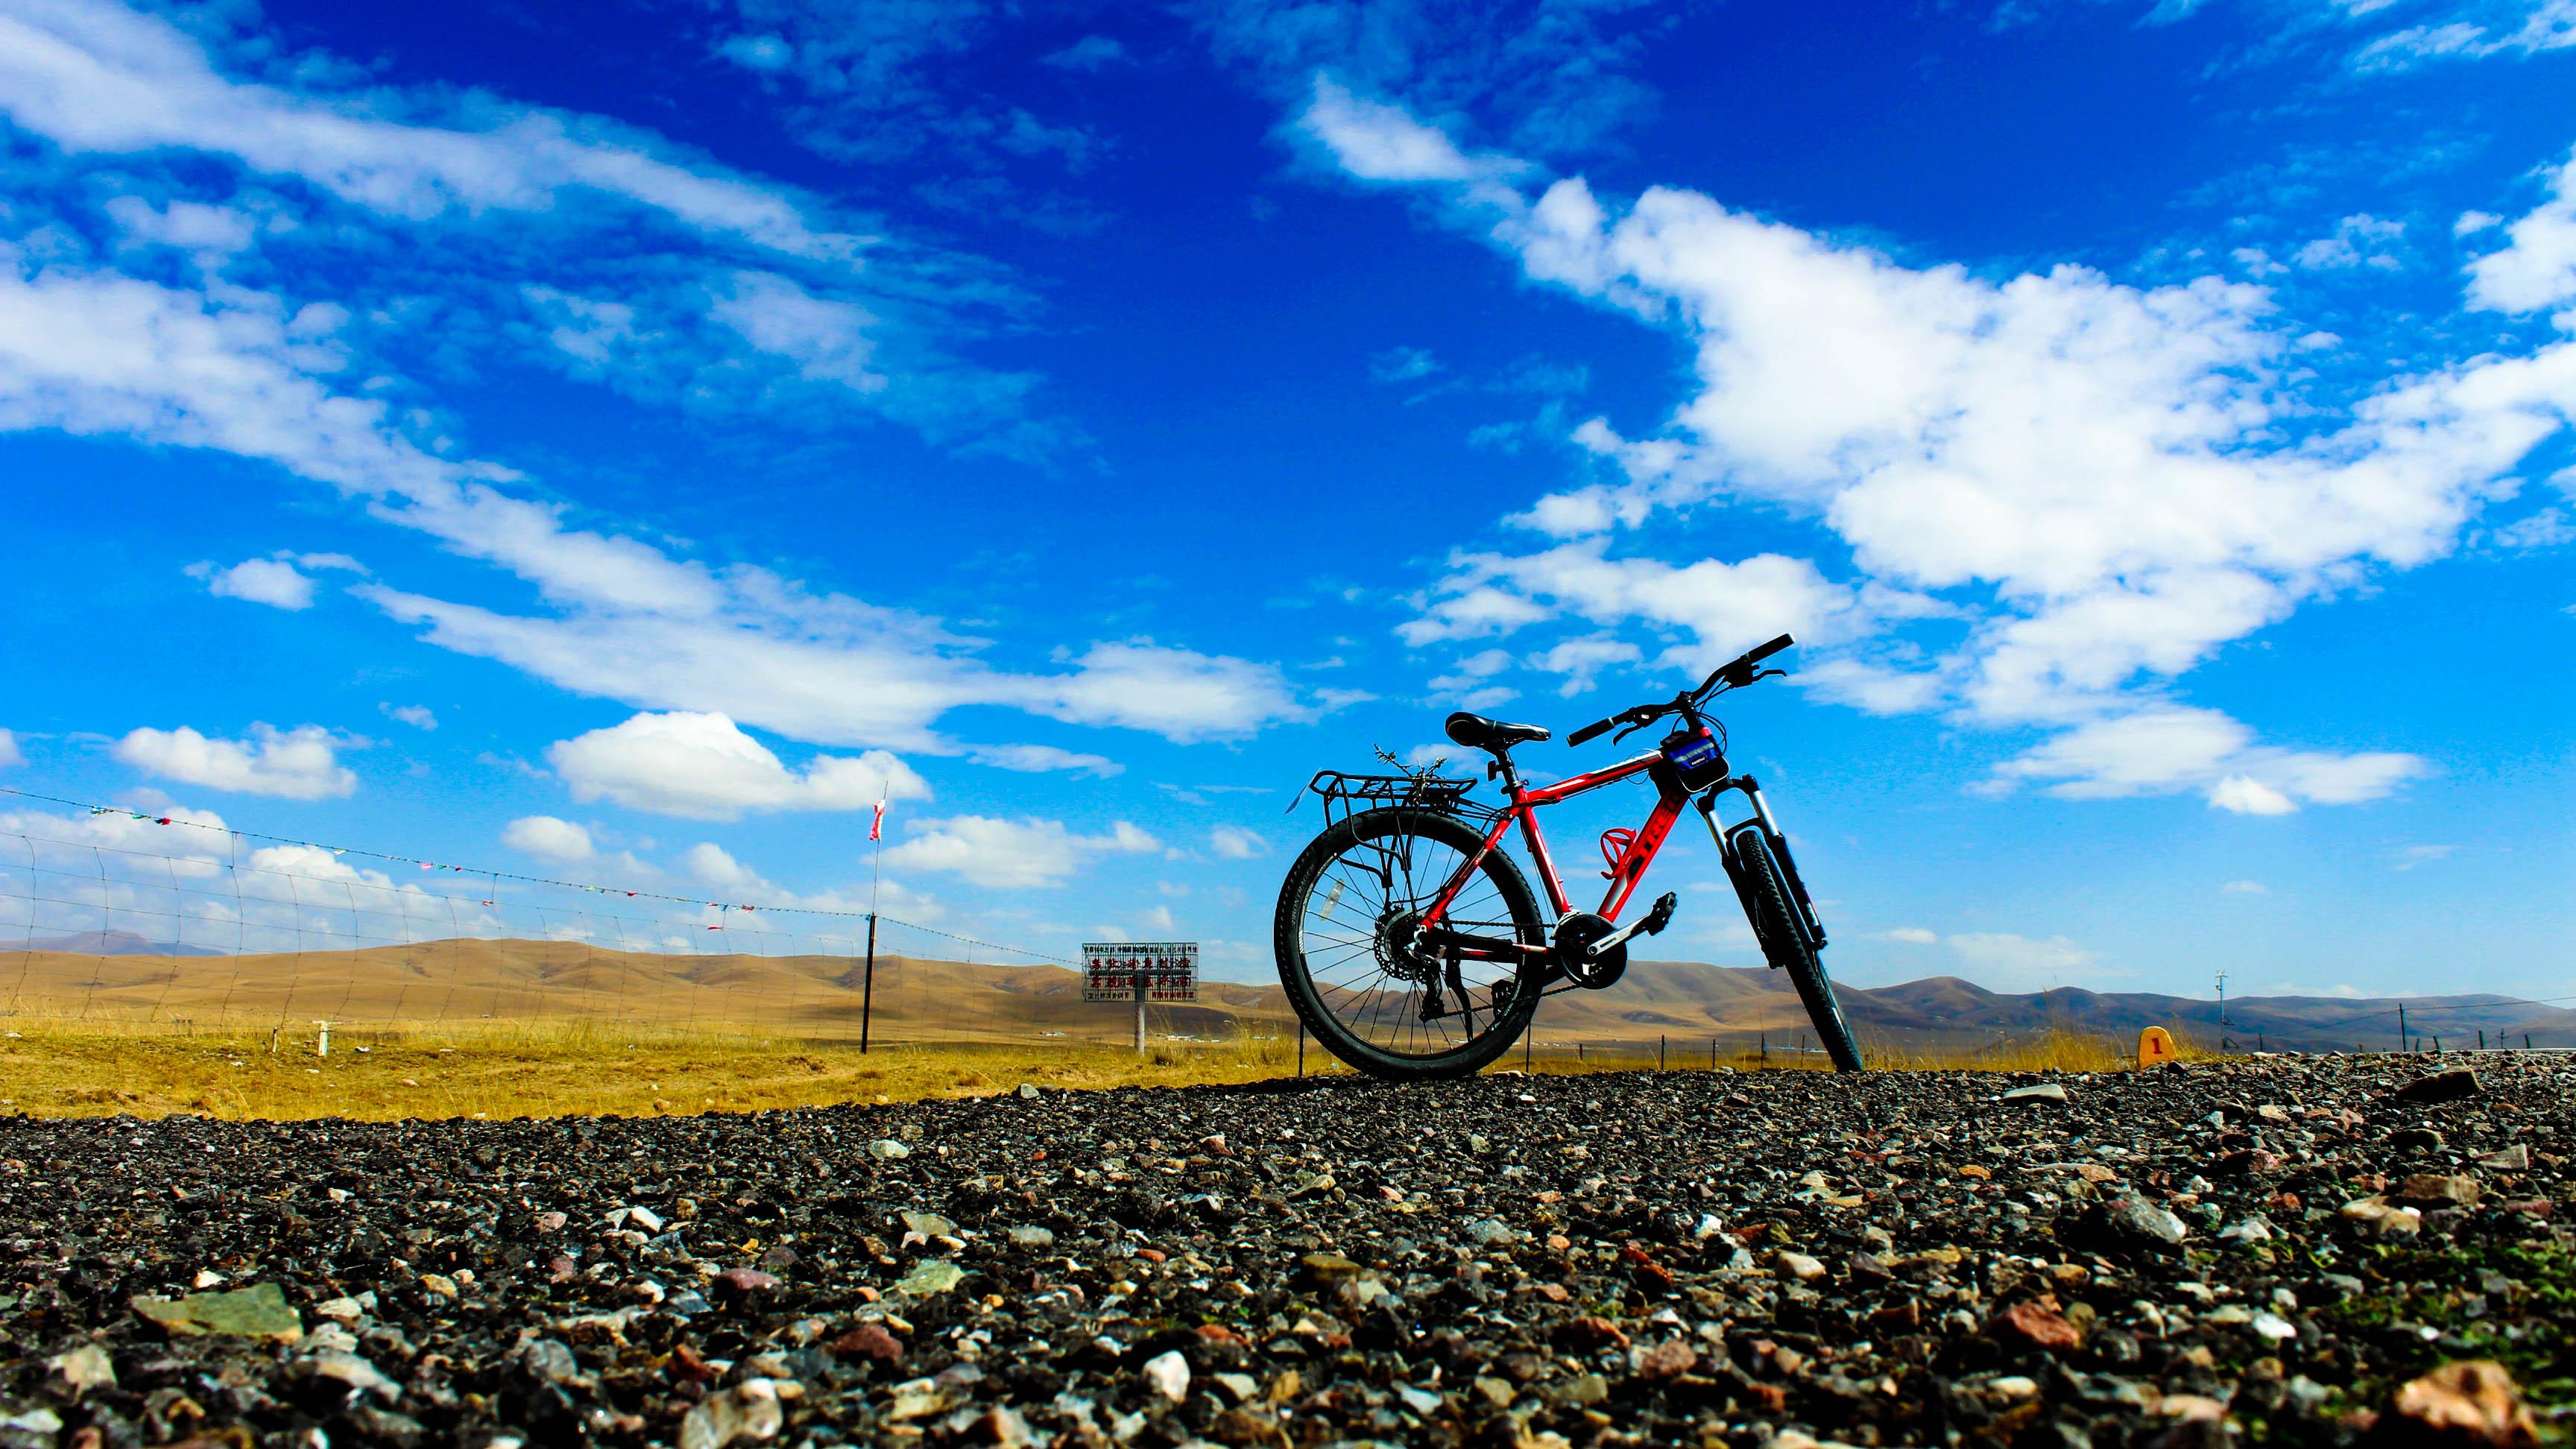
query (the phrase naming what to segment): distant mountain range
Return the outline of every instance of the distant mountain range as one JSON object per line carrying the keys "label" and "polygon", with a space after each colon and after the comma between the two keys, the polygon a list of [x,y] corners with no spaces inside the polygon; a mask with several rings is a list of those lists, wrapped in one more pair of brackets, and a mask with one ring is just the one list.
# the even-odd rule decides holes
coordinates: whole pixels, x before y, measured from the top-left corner
{"label": "distant mountain range", "polygon": [[[235,956],[108,931],[0,947],[0,996],[13,1011],[73,1009],[84,1015],[375,1022],[578,1017],[659,1025],[734,1023],[822,1039],[856,1037],[864,999],[878,1040],[1120,1040],[1133,1028],[1128,1006],[1083,1002],[1079,973],[1053,964],[1005,965],[880,956],[872,988],[860,963],[845,957],[612,951],[579,941],[449,939],[359,950]],[[1839,987],[1839,995],[1865,1047],[1951,1051],[2063,1032],[2132,1042],[2145,1026],[2164,1026],[2186,1041],[2215,1047],[2223,1033],[2217,1002],[2151,993],[2103,993],[2074,988],[2004,994],[1946,975],[1879,988]],[[1536,1020],[1540,1043],[1673,1041],[1683,1050],[1794,1045],[1809,1024],[1782,973],[1693,962],[1638,961],[1612,989],[1550,996]],[[2245,997],[2227,1002],[2225,1035],[2240,1049],[2394,1050],[2399,998]],[[2410,1033],[2458,1046],[2492,1042],[2576,1047],[2576,1012],[2493,994],[2404,999]],[[1295,1029],[1278,985],[1206,981],[1198,1004],[1153,1008],[1154,1032],[1204,1038]]]}
{"label": "distant mountain range", "polygon": [[[2147,1026],[2163,1026],[2182,1039],[2215,1047],[2223,1035],[2241,1049],[2395,1050],[2400,997],[2253,996],[2229,999],[2223,1023],[2218,1001],[2151,993],[2109,993],[2066,987],[2035,993],[1997,993],[1955,976],[1939,976],[1878,988],[1838,986],[1837,995],[1862,1038],[1952,1047],[2031,1036],[2054,1030],[2132,1041]],[[1588,1034],[1614,1035],[1598,1015],[1607,1012],[1645,1031],[1703,1035],[1741,1030],[1748,1021],[1793,1032],[1804,1028],[1803,1013],[1782,973],[1760,968],[1723,968],[1698,963],[1641,962],[1609,991],[1551,999],[1541,1015],[1543,1030],[1569,1001]],[[2444,1045],[2475,1045],[2482,1031],[2490,1041],[2576,1047],[2576,1011],[2489,993],[2403,999],[2410,1036],[2441,1036]]]}
{"label": "distant mountain range", "polygon": [[[110,956],[153,956],[199,958],[224,956],[230,954],[219,949],[164,942],[153,942],[132,931],[109,930],[64,935],[24,942],[16,948],[23,951]],[[0,953],[12,948],[0,941]]]}

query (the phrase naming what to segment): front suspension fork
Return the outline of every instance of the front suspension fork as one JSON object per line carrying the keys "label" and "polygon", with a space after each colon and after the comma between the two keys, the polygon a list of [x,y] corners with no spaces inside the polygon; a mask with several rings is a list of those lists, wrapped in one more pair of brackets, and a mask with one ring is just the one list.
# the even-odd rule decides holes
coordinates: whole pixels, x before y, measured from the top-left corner
{"label": "front suspension fork", "polygon": [[[1821,950],[1827,943],[1826,934],[1797,868],[1784,832],[1779,828],[1754,777],[1745,774],[1721,781],[1698,796],[1694,802],[1720,851],[1732,879],[1742,869],[1728,835],[1741,831],[1745,826],[1757,824],[1785,876],[1792,901],[1815,948]],[[1743,792],[1755,813],[1753,820],[1722,829],[1714,815],[1716,796],[1731,789]]]}

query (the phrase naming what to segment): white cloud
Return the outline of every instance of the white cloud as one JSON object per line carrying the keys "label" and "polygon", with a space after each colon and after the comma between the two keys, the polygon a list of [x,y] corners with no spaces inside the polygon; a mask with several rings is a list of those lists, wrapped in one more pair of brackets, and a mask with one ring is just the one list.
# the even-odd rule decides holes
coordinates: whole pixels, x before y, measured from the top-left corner
{"label": "white cloud", "polygon": [[2510,525],[2496,529],[2489,535],[2490,541],[2499,547],[2516,550],[2533,550],[2558,547],[2576,541],[2576,519],[2572,519],[2566,509],[2552,506],[2540,510]]}
{"label": "white cloud", "polygon": [[2269,889],[2261,883],[2253,880],[2240,879],[2227,882],[2221,888],[2223,893],[2259,895],[2269,894]]}
{"label": "white cloud", "polygon": [[887,375],[868,366],[875,347],[867,331],[878,320],[858,304],[817,296],[790,279],[773,274],[744,271],[735,275],[729,290],[715,300],[711,315],[761,350],[793,360],[806,380],[832,382],[859,394],[882,392],[888,384]]}
{"label": "white cloud", "polygon": [[2237,813],[2267,815],[2291,813],[2301,803],[2346,804],[2382,798],[2431,768],[2424,759],[2403,753],[2370,752],[2347,755],[2285,750],[2257,745],[2251,729],[2215,710],[2153,704],[2070,729],[1996,768],[1998,781],[2049,781],[2046,792],[2062,798],[2095,799],[2199,790],[2214,807]]}
{"label": "white cloud", "polygon": [[2445,859],[2457,852],[2457,845],[2449,843],[2432,843],[2407,846],[2399,852],[2398,860],[2394,868],[2403,871],[2412,869],[2419,865]]}
{"label": "white cloud", "polygon": [[[2302,396],[2295,340],[2265,289],[2212,277],[2155,288],[2125,287],[2080,266],[1996,279],[1956,266],[1917,267],[1667,186],[1608,202],[1578,179],[1514,183],[1509,166],[1466,155],[1420,124],[1319,92],[1302,125],[1353,177],[1411,185],[1435,198],[1449,224],[1496,244],[1526,275],[1684,335],[1696,346],[1697,385],[1656,435],[1627,439],[1597,419],[1570,434],[1610,477],[1545,499],[1509,521],[1566,542],[1533,554],[1462,554],[1401,635],[1416,646],[1563,624],[1686,636],[1657,662],[1702,663],[1785,629],[1825,648],[1823,692],[1875,710],[1949,708],[1963,723],[2076,728],[2164,710],[2157,687],[2319,595],[2448,553],[2479,506],[2514,489],[2513,470],[2576,409],[2576,343],[2472,360],[2346,401]],[[1668,561],[1636,555],[1649,522],[1709,503],[1763,504],[1817,520],[1852,551],[1849,582],[1788,556]],[[2327,755],[2278,750],[2169,788],[2210,788],[2235,773],[2294,800],[2371,798],[2420,762],[2369,754],[2340,776]],[[2568,285],[2540,263],[2560,251],[2548,217],[2530,218],[2528,255],[2481,262],[2486,293],[2528,306]],[[1938,616],[1968,623],[1937,655],[1907,638],[1907,624]],[[2361,261],[2397,224],[2357,215],[2337,229]],[[2065,794],[2135,793],[2119,772],[2063,780]],[[2076,740],[2031,760],[2068,762],[2097,742]]]}
{"label": "white cloud", "polygon": [[345,797],[358,787],[355,774],[337,762],[335,737],[320,725],[306,725],[287,732],[256,722],[247,740],[213,739],[188,726],[169,731],[141,727],[127,734],[113,749],[117,759],[159,776],[224,791],[302,800]]}
{"label": "white cloud", "polygon": [[1532,657],[1530,663],[1533,668],[1565,676],[1557,692],[1568,698],[1591,690],[1599,672],[1612,666],[1638,663],[1643,656],[1635,645],[1606,634],[1567,639]]}
{"label": "white cloud", "polygon": [[739,35],[728,37],[715,48],[718,55],[748,69],[764,72],[778,71],[789,65],[794,59],[793,47],[783,38],[775,34],[764,33],[755,35]]}
{"label": "white cloud", "polygon": [[[2390,71],[2441,59],[2474,59],[2505,55],[2526,55],[2576,46],[2576,0],[2522,0],[2499,7],[2490,7],[2476,19],[2450,19],[2409,26],[2373,40],[2354,54],[2353,65],[2363,71]],[[2494,29],[2480,21],[2510,16],[2519,22]],[[2353,14],[2380,7],[2348,6]]]}
{"label": "white cloud", "polygon": [[1124,772],[1124,766],[1103,756],[1066,750],[1059,747],[1033,744],[1004,744],[969,747],[967,757],[973,762],[997,768],[1026,773],[1064,771],[1107,778]]}
{"label": "white cloud", "polygon": [[571,862],[589,859],[596,853],[590,832],[582,826],[553,816],[535,815],[512,820],[502,832],[503,843],[525,853],[560,862]]}
{"label": "white cloud", "polygon": [[411,705],[397,706],[381,701],[379,707],[381,713],[394,720],[425,731],[435,731],[438,727],[438,722],[433,711],[425,706]]}
{"label": "white cloud", "polygon": [[2213,807],[2234,813],[2258,815],[2280,815],[2296,812],[2297,804],[2281,791],[2245,775],[2232,775],[2221,779],[2208,790],[2208,800]]}
{"label": "white cloud", "polygon": [[1041,58],[1041,63],[1059,69],[1095,72],[1129,61],[1131,57],[1125,46],[1114,37],[1092,34]]}
{"label": "white cloud", "polygon": [[[973,259],[891,244],[869,223],[795,189],[757,183],[630,127],[467,92],[353,88],[359,69],[313,54],[274,67],[275,85],[227,74],[275,57],[273,39],[226,29],[239,16],[208,12],[192,30],[97,0],[51,0],[0,11],[0,117],[70,153],[116,156],[168,192],[221,187],[274,208],[254,239],[267,278],[298,279],[293,238],[347,237],[378,254],[425,257],[455,294],[416,298],[421,279],[318,270],[301,279],[332,289],[395,286],[402,303],[471,313],[574,367],[617,372],[616,385],[684,407],[726,390],[766,395],[785,381],[831,390],[836,421],[854,395],[928,435],[1010,450],[1038,445],[1019,405],[1033,378],[978,371],[944,356],[931,338],[943,308],[1009,313],[1022,302],[1009,278]],[[390,359],[360,355],[384,330],[362,320],[374,299],[303,301],[212,275],[193,287],[156,261],[146,281],[61,245],[25,250],[0,242],[0,428],[48,428],[257,458],[336,487],[377,516],[525,578],[554,613],[518,618],[370,585],[362,595],[450,646],[504,658],[564,686],[647,708],[716,710],[814,742],[958,751],[929,728],[946,709],[984,703],[1195,738],[1231,737],[1307,711],[1270,666],[1138,641],[1098,645],[1055,672],[1009,673],[976,661],[982,642],[949,636],[933,621],[807,588],[759,569],[711,567],[608,527],[573,527],[567,506],[514,496],[518,475],[444,437]],[[197,202],[115,210],[126,233],[160,244],[222,250],[241,230]],[[283,556],[225,570],[218,587],[284,607],[310,603],[313,556]],[[607,262],[639,264],[615,301],[586,297],[562,269]],[[443,264],[447,245],[508,251],[499,276]],[[93,219],[67,213],[52,230],[73,238]],[[575,661],[584,651],[616,657],[607,671]]]}
{"label": "white cloud", "polygon": [[111,197],[103,207],[125,238],[131,242],[167,247],[205,257],[224,258],[249,248],[260,223],[255,217],[234,208],[173,199],[160,207],[132,194]]}
{"label": "white cloud", "polygon": [[2576,298],[2576,155],[2572,155],[2550,178],[2551,198],[2506,228],[2507,245],[2470,263],[2468,299],[2478,307],[2511,313],[2533,312]]}
{"label": "white cloud", "polygon": [[6,729],[0,729],[0,768],[23,765],[25,758],[13,733]]}
{"label": "white cloud", "polygon": [[2293,263],[2304,270],[2340,270],[2361,267],[2383,270],[2402,269],[2403,261],[2388,248],[2404,234],[2404,224],[2364,214],[2342,217],[2333,233],[2304,244],[2292,256]]}
{"label": "white cloud", "polygon": [[1212,828],[1210,835],[1210,848],[1220,857],[1239,860],[1255,858],[1268,853],[1269,843],[1256,833],[1236,826],[1221,824]]}
{"label": "white cloud", "polygon": [[1400,108],[1356,97],[1342,85],[1319,73],[1314,77],[1311,100],[1298,124],[1329,150],[1337,163],[1350,174],[1365,180],[1401,182],[1467,182],[1509,176],[1526,169],[1526,164],[1506,157],[1466,155],[1442,132],[1417,122]]}
{"label": "white cloud", "polygon": [[[1422,615],[1399,630],[1407,643],[1417,644],[1515,632],[1526,625],[1570,614],[1601,624],[1635,621],[1688,632],[1695,642],[1667,650],[1665,660],[1707,667],[1783,631],[1820,642],[1852,636],[1864,628],[1873,603],[1855,590],[1831,583],[1807,560],[1766,553],[1732,564],[1709,558],[1679,567],[1653,559],[1605,557],[1605,542],[1589,539],[1530,555],[1457,554]],[[1587,660],[1592,668],[1641,657],[1631,644],[1622,655],[1611,636],[1597,634],[1573,643],[1569,653],[1547,652],[1560,662],[1539,667],[1560,670]]]}
{"label": "white cloud", "polygon": [[394,889],[394,882],[384,872],[350,865],[335,852],[322,846],[294,844],[266,846],[253,851],[241,862],[244,873],[263,872],[305,880],[370,886],[382,889]]}
{"label": "white cloud", "polygon": [[750,892],[773,898],[777,895],[777,888],[713,842],[700,842],[683,853],[682,861],[692,878],[710,885]]}
{"label": "white cloud", "polygon": [[206,592],[217,598],[237,598],[275,608],[312,608],[314,604],[314,579],[296,565],[307,561],[311,567],[358,567],[354,560],[339,554],[278,554],[264,559],[244,559],[231,567],[188,565],[188,578],[206,579]]}
{"label": "white cloud", "polygon": [[921,833],[885,850],[884,862],[896,866],[955,874],[976,885],[999,888],[1059,886],[1093,860],[1107,855],[1149,853],[1162,849],[1160,842],[1134,825],[1120,820],[1104,835],[1079,835],[1057,821],[1034,818],[1011,820],[969,815],[921,821]]}
{"label": "white cloud", "polygon": [[867,810],[881,798],[927,799],[931,790],[918,774],[891,753],[871,750],[858,757],[818,756],[799,773],[720,713],[639,713],[624,722],[550,745],[546,757],[579,801],[609,798],[632,808],[695,819],[730,820],[744,814],[788,810]]}
{"label": "white cloud", "polygon": [[1398,345],[1370,357],[1370,373],[1372,380],[1382,384],[1397,384],[1420,380],[1441,371],[1443,367],[1429,349]]}
{"label": "white cloud", "polygon": [[2063,936],[2036,938],[2010,933],[1964,933],[1947,936],[1945,942],[1958,959],[1963,974],[1981,986],[2000,991],[2039,990],[2128,974],[2124,971],[2103,967],[2099,954]]}
{"label": "white cloud", "polygon": [[169,149],[226,156],[253,172],[294,177],[357,206],[412,221],[454,211],[547,211],[567,192],[590,192],[665,216],[685,226],[798,256],[839,259],[860,251],[859,238],[814,229],[793,201],[706,165],[677,163],[634,132],[594,118],[512,108],[478,96],[455,97],[443,122],[387,119],[421,111],[421,99],[384,91],[323,98],[221,75],[200,42],[165,19],[96,0],[27,0],[0,14],[0,105],[17,125],[73,153],[145,153]]}
{"label": "white cloud", "polygon": [[1920,927],[1898,927],[1879,933],[1882,939],[1907,944],[1927,945],[1936,943],[1940,938],[1936,932]]}

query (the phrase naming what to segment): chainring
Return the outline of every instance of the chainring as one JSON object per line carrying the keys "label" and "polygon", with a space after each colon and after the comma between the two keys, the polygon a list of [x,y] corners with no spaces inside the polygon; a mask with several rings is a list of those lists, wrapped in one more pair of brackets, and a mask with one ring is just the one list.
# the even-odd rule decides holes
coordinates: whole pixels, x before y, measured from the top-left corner
{"label": "chainring", "polygon": [[1574,983],[1587,989],[1601,989],[1618,982],[1628,965],[1628,949],[1625,941],[1597,958],[1584,955],[1589,946],[1614,932],[1615,926],[1598,914],[1578,912],[1569,915],[1559,923],[1552,941],[1557,964]]}

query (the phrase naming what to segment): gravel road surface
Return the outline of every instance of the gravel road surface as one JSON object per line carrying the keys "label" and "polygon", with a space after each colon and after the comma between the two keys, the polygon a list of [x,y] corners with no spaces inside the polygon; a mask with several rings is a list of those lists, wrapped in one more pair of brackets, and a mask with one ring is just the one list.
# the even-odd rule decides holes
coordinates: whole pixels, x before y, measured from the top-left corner
{"label": "gravel road surface", "polygon": [[2569,1172],[2576,1141],[2576,1057],[2279,1057],[2114,1076],[1627,1073],[1392,1087],[1347,1079],[1172,1091],[1012,1092],[986,1099],[705,1117],[391,1123],[0,1119],[0,1445],[672,1445],[885,1443],[1610,1445],[2008,1442],[2023,1446],[2557,1441],[2576,1426]]}

